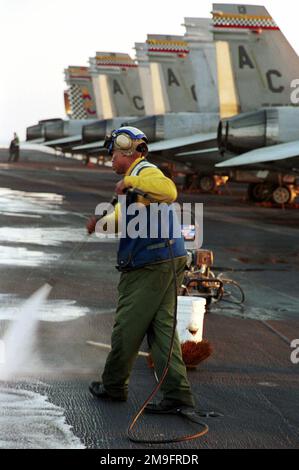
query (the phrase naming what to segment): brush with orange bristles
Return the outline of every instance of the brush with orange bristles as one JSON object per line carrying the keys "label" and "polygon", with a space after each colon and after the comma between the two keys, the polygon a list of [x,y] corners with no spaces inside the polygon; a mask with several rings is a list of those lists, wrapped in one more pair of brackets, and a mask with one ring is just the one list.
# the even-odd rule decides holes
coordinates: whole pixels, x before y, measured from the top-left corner
{"label": "brush with orange bristles", "polygon": [[212,354],[213,350],[212,346],[208,340],[202,340],[201,342],[187,341],[181,344],[182,354],[183,359],[187,368],[195,368],[199,364],[205,360]]}
{"label": "brush with orange bristles", "polygon": [[[187,368],[195,368],[202,362],[208,358],[212,353],[213,349],[209,341],[203,340],[199,342],[191,341],[187,341],[181,344],[182,356],[185,364]],[[152,369],[154,366],[153,360],[151,354],[149,354],[147,359],[148,361],[148,366]]]}
{"label": "brush with orange bristles", "polygon": [[[204,299],[193,297],[178,297],[177,324],[177,328],[179,339],[181,344],[182,356],[185,364],[187,368],[194,368],[209,357],[212,353],[213,349],[209,341],[203,338],[203,327],[206,303]],[[153,367],[153,362],[150,354],[148,360],[149,366]]]}

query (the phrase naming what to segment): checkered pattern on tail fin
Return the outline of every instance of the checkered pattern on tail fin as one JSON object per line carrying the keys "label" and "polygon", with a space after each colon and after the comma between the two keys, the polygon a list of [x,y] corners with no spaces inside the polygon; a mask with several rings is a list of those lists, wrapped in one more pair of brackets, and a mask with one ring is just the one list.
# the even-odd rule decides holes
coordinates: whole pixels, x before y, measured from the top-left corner
{"label": "checkered pattern on tail fin", "polygon": [[269,16],[246,15],[228,14],[213,13],[213,26],[217,28],[227,28],[231,29],[235,28],[246,29],[258,29],[279,30],[279,29],[274,20]]}
{"label": "checkered pattern on tail fin", "polygon": [[82,94],[82,90],[80,86],[75,84],[74,84],[72,85],[71,85],[69,93],[70,101],[72,116],[73,119],[86,119],[88,118],[87,113],[84,106],[84,102]]}

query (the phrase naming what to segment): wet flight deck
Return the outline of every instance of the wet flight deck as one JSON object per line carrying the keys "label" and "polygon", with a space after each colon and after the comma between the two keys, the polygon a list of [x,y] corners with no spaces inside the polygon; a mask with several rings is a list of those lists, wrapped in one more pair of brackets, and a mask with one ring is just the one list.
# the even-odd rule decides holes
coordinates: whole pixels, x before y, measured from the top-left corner
{"label": "wet flight deck", "polygon": [[[132,417],[154,386],[155,379],[144,358],[138,358],[133,372],[128,403],[95,402],[88,394],[88,383],[99,377],[108,352],[88,345],[87,340],[109,343],[117,292],[118,273],[115,269],[116,241],[100,241],[91,236],[78,254],[61,262],[85,236],[85,221],[99,202],[109,201],[118,178],[107,168],[86,168],[79,162],[31,152],[22,152],[20,163],[7,165],[7,152],[0,151],[0,339],[24,300],[49,279],[56,279],[47,304],[41,310],[33,353],[16,382],[0,382],[0,448],[37,447],[82,447],[108,449],[141,447],[128,441],[125,433]],[[241,307],[224,302],[213,305],[206,317],[204,335],[213,345],[213,355],[189,374],[198,408],[219,411],[224,417],[206,419],[210,432],[200,440],[170,445],[166,448],[299,448],[299,365],[291,362],[291,342],[299,337],[299,209],[257,207],[246,202],[246,186],[229,184],[218,194],[180,194],[180,201],[204,202],[204,248],[211,249],[215,257],[214,267],[240,283],[245,292],[247,302]],[[189,434],[196,431],[196,426],[176,416],[144,416],[136,428],[136,436],[150,438]]]}

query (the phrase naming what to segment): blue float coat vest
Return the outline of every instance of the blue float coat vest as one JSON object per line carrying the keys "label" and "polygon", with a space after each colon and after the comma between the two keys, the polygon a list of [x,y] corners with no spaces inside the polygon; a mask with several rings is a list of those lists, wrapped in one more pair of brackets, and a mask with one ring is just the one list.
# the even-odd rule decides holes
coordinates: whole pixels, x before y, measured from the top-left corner
{"label": "blue float coat vest", "polygon": [[[173,205],[164,204],[160,205],[157,203],[156,207],[162,208],[158,218],[156,217],[157,210],[153,211],[151,208],[152,204],[146,206],[142,205],[143,214],[146,215],[146,223],[143,227],[145,231],[142,236],[130,237],[126,231],[125,235],[120,240],[117,259],[118,263],[117,268],[121,271],[127,271],[148,265],[165,261],[170,260],[172,255],[175,258],[185,256],[186,252],[180,226]],[[132,170],[131,175],[137,176],[144,168],[153,167],[157,167],[144,159]],[[124,211],[127,211],[130,204],[136,202],[136,194],[126,196],[126,203],[121,208],[123,221]],[[122,229],[127,229],[130,223],[138,215],[134,213],[133,215],[126,214],[126,222]],[[167,218],[169,225],[167,230]]]}

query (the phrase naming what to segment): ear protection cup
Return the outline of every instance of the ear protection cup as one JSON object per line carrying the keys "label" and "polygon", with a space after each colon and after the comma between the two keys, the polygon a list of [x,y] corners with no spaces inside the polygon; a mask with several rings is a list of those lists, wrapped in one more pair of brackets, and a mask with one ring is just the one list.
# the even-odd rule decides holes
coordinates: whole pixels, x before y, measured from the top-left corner
{"label": "ear protection cup", "polygon": [[132,147],[132,143],[133,145],[132,139],[127,135],[125,134],[121,134],[117,136],[114,142],[115,146],[120,149],[123,150],[130,150]]}
{"label": "ear protection cup", "polygon": [[113,154],[113,150],[114,148],[122,151],[124,155],[131,156],[135,150],[140,153],[145,157],[148,155],[147,138],[143,132],[136,128],[128,126],[119,128],[113,131],[110,136],[106,136],[104,144],[104,147],[108,149],[109,156]]}
{"label": "ear protection cup", "polygon": [[136,147],[136,151],[142,153],[142,154],[145,158],[148,154],[148,147],[146,143],[142,143],[140,144]]}

